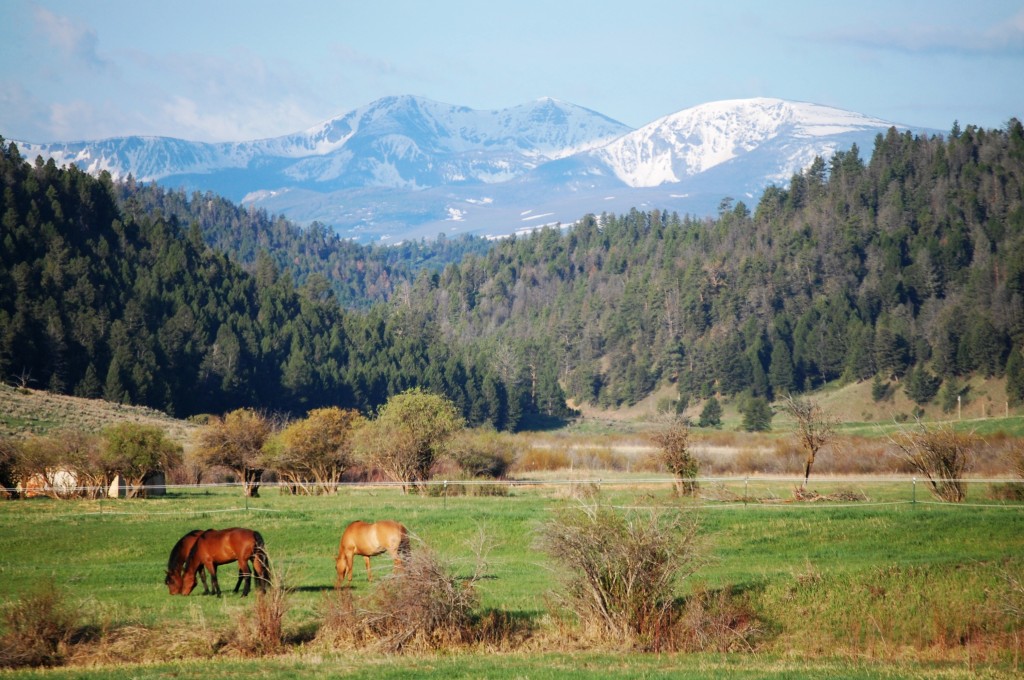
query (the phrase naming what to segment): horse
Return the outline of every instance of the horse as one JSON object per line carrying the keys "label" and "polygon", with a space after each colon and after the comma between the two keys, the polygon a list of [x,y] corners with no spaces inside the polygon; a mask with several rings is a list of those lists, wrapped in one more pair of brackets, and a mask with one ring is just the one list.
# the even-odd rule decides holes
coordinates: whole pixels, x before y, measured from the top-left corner
{"label": "horse", "polygon": [[[168,587],[170,595],[176,595],[181,592],[182,584],[182,572],[189,553],[196,539],[204,531],[197,529],[189,532],[179,539],[172,549],[169,558],[166,572],[165,583]],[[202,582],[204,589],[204,594],[209,594],[205,568],[201,566],[196,571]]]}
{"label": "horse", "polygon": [[[204,531],[196,529],[189,532],[180,539],[171,550],[165,580],[171,595],[180,594],[182,589],[183,571],[189,552],[196,539]],[[197,574],[202,582],[204,590],[203,595],[210,594],[206,576],[206,567],[200,566],[197,570]]]}
{"label": "horse", "polygon": [[243,597],[249,595],[252,573],[249,566],[250,560],[257,577],[256,589],[263,591],[270,580],[270,566],[263,538],[259,532],[249,529],[236,527],[222,530],[211,529],[202,532],[195,540],[190,550],[183,569],[181,593],[189,596],[196,584],[196,575],[200,567],[205,567],[210,574],[213,588],[213,593],[219,597],[221,593],[216,571],[216,566],[236,561],[239,565],[239,575],[234,590],[236,594],[244,579]]}
{"label": "horse", "polygon": [[347,526],[342,535],[336,560],[337,578],[335,587],[340,588],[345,578],[351,584],[353,573],[353,559],[356,554],[364,557],[368,581],[372,581],[369,558],[386,552],[393,558],[396,569],[401,567],[400,555],[409,553],[409,541],[407,529],[397,522],[386,519],[371,523],[356,520]]}

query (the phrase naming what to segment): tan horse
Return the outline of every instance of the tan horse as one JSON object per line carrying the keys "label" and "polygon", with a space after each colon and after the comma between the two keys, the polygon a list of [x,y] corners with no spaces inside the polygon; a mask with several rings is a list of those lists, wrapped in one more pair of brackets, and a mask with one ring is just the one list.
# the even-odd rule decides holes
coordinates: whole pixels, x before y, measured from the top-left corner
{"label": "tan horse", "polygon": [[341,538],[336,563],[337,575],[336,588],[340,588],[345,578],[351,584],[353,573],[353,559],[356,554],[364,557],[368,581],[372,581],[369,558],[386,552],[393,558],[396,568],[401,566],[401,556],[409,552],[409,541],[407,529],[397,522],[386,519],[371,523],[355,521],[348,525]]}
{"label": "tan horse", "polygon": [[211,577],[213,593],[219,597],[221,593],[217,577],[216,566],[237,561],[239,566],[239,577],[234,589],[236,593],[244,580],[243,597],[249,593],[252,574],[249,565],[250,560],[257,578],[256,587],[262,591],[270,581],[270,566],[262,535],[257,531],[238,527],[229,529],[204,531],[195,539],[183,569],[180,593],[189,596],[196,584],[196,575],[200,567],[205,567]]}

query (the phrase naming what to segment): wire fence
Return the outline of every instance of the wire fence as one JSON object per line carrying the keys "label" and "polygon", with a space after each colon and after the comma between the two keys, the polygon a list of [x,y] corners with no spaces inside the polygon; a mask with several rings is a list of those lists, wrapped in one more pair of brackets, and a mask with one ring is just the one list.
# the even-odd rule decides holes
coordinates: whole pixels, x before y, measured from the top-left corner
{"label": "wire fence", "polygon": [[[244,512],[287,512],[272,506],[274,493],[297,500],[289,509],[301,509],[302,496],[341,496],[365,493],[391,493],[429,502],[439,502],[446,508],[457,499],[470,503],[478,496],[508,497],[534,495],[558,498],[602,495],[611,506],[627,509],[687,507],[716,510],[754,507],[780,509],[806,508],[827,509],[917,505],[938,505],[963,508],[999,508],[1024,512],[1024,480],[1017,478],[969,478],[935,481],[918,477],[817,477],[806,483],[803,477],[765,476],[698,477],[684,481],[691,493],[678,494],[680,480],[668,477],[621,477],[581,476],[560,478],[447,480],[439,479],[409,483],[381,481],[344,482],[322,486],[273,481],[258,484],[261,497],[249,496],[246,483],[228,482],[193,484],[151,484],[122,490],[132,501],[110,495],[108,487],[67,485],[38,489],[35,496],[67,502],[69,512],[78,515],[187,515]],[[958,484],[964,489],[960,502],[947,501],[933,492],[936,484]],[[10,499],[0,507],[24,507],[22,503],[32,503],[22,489],[4,489]],[[184,498],[191,502],[174,508],[175,502]],[[147,503],[160,498],[162,503]]]}

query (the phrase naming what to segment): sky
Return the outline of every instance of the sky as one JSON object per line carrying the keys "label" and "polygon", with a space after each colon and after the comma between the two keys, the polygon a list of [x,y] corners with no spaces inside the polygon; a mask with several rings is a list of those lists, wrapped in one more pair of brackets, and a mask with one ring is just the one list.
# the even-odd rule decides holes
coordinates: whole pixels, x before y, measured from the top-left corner
{"label": "sky", "polygon": [[954,122],[1001,128],[1013,116],[1024,120],[1024,0],[861,0],[857,2],[764,0],[518,0],[506,3],[467,0],[249,1],[0,0],[0,137],[29,142],[79,141],[130,135],[158,135],[198,141],[234,141],[267,138],[301,131],[387,96],[408,94],[482,110],[503,109],[548,96],[594,110],[635,128],[690,107],[723,99],[773,97],[833,106],[911,126],[949,130]]}

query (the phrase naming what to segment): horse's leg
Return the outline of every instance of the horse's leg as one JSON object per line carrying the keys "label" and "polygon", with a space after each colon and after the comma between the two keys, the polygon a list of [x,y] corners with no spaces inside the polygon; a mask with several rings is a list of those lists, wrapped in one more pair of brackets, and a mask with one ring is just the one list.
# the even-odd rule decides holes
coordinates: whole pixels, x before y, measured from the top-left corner
{"label": "horse's leg", "polygon": [[242,583],[244,576],[244,570],[240,567],[238,571],[236,585],[233,592],[237,594]]}
{"label": "horse's leg", "polygon": [[216,566],[211,559],[203,563],[210,575],[212,586],[212,591],[215,596],[220,597],[221,593],[217,576]]}
{"label": "horse's leg", "polygon": [[210,591],[207,584],[206,570],[201,564],[197,570],[197,574],[202,582],[204,589],[204,595],[208,595]]}
{"label": "horse's leg", "polygon": [[249,567],[249,558],[246,557],[239,560],[239,565],[240,571],[239,576],[239,580],[236,586],[235,592],[237,592],[238,585],[241,584],[244,575],[244,587],[242,593],[243,598],[249,594],[251,585],[251,573]]}
{"label": "horse's leg", "polygon": [[401,570],[402,565],[402,561],[400,557],[399,552],[397,548],[393,549],[388,549],[388,555],[392,558],[394,566],[395,571]]}
{"label": "horse's leg", "polygon": [[339,554],[336,559],[336,572],[337,576],[335,585],[336,589],[340,589],[347,575],[345,551],[339,551]]}
{"label": "horse's leg", "polygon": [[367,573],[368,581],[372,581],[372,576],[370,566],[370,556],[364,556],[364,560]]}
{"label": "horse's leg", "polygon": [[354,550],[345,549],[342,554],[342,558],[343,562],[341,580],[347,579],[349,586],[351,586],[354,572]]}
{"label": "horse's leg", "polygon": [[[207,579],[206,575],[207,569],[201,565],[197,571],[203,583],[204,589],[204,595],[211,595],[211,590],[207,586]],[[211,580],[217,571],[217,566],[218,565],[214,564],[210,572],[211,576]]]}

